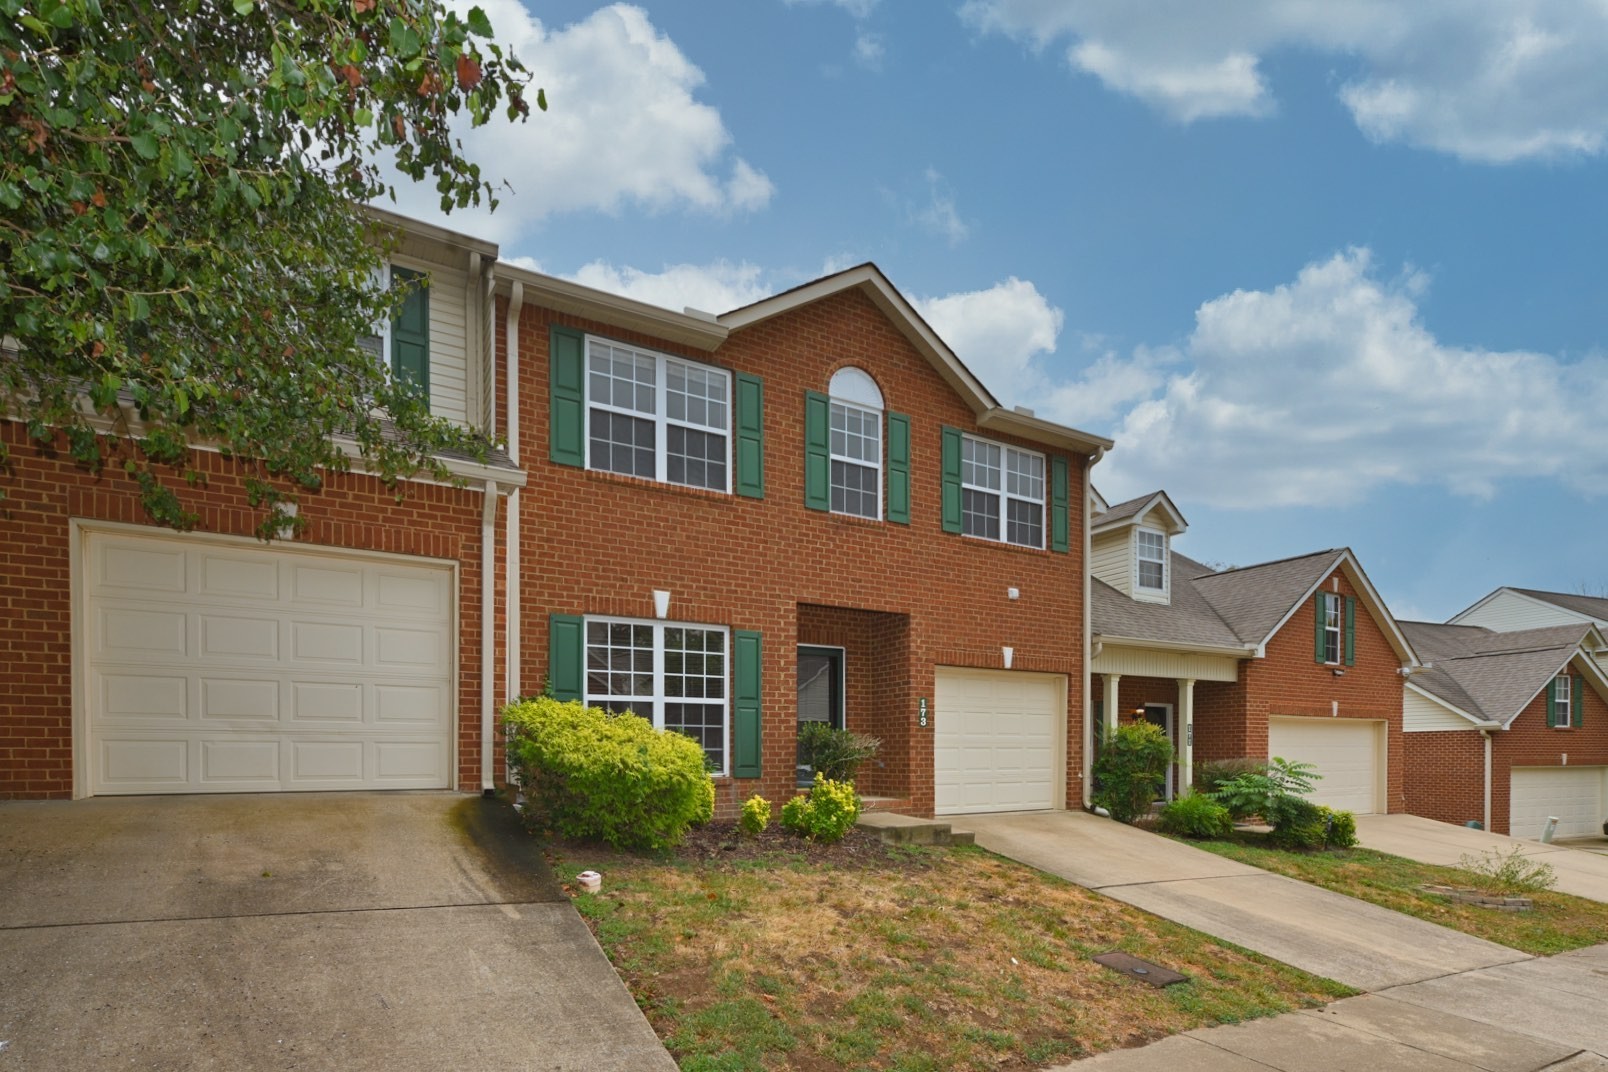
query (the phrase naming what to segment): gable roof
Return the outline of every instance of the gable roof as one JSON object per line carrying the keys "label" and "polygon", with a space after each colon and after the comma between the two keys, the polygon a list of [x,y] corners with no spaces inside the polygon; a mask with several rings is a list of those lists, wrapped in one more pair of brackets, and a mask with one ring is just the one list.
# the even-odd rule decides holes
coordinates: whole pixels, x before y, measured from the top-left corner
{"label": "gable roof", "polygon": [[1339,562],[1342,550],[1330,549],[1297,557],[1204,575],[1195,579],[1195,585],[1217,611],[1245,641],[1260,645],[1266,642],[1293,613],[1304,597],[1316,589]]}
{"label": "gable roof", "polygon": [[732,333],[851,289],[861,292],[877,307],[973,411],[980,428],[1054,445],[1098,460],[1114,441],[1036,417],[1031,411],[1006,408],[988,391],[874,263],[868,262],[813,281],[728,312],[715,319]]}
{"label": "gable roof", "polygon": [[1538,694],[1579,655],[1582,666],[1600,693],[1608,687],[1595,663],[1587,656],[1587,645],[1602,640],[1594,626],[1586,623],[1500,633],[1482,627],[1420,622],[1402,622],[1402,627],[1426,661],[1424,667],[1411,678],[1412,686],[1469,717],[1487,720],[1508,728]]}
{"label": "gable roof", "polygon": [[1167,515],[1170,523],[1168,530],[1172,535],[1187,530],[1187,522],[1165,491],[1159,490],[1108,507],[1092,520],[1092,533],[1110,531],[1136,518],[1144,517],[1158,508]]}
{"label": "gable roof", "polygon": [[1152,603],[1133,600],[1105,582],[1091,576],[1091,631],[1105,639],[1122,639],[1205,648],[1232,649],[1241,655],[1250,655],[1250,646],[1217,612],[1190,581],[1205,567],[1173,552],[1171,556],[1173,575],[1170,604]]}
{"label": "gable roof", "polygon": [[1505,593],[1512,594],[1562,610],[1570,614],[1594,620],[1600,623],[1608,622],[1608,598],[1505,586],[1492,591],[1448,620],[1453,623],[1461,622],[1476,611]]}

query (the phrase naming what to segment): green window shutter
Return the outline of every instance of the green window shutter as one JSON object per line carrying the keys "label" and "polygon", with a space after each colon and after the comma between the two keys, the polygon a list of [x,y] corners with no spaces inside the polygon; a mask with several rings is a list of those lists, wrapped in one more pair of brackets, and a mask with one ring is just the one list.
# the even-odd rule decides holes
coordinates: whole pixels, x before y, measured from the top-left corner
{"label": "green window shutter", "polygon": [[584,699],[584,620],[581,616],[549,615],[549,659],[548,672],[551,696],[561,701],[580,700]]}
{"label": "green window shutter", "polygon": [[805,506],[811,510],[830,510],[830,406],[828,396],[807,390],[805,400]]}
{"label": "green window shutter", "polygon": [[1571,680],[1572,725],[1577,728],[1581,727],[1583,723],[1584,697],[1583,677],[1579,675],[1574,675]]}
{"label": "green window shutter", "polygon": [[1067,552],[1069,547],[1069,469],[1066,457],[1054,455],[1051,460],[1051,512],[1050,519],[1051,549],[1056,552]]}
{"label": "green window shutter", "polygon": [[886,517],[888,521],[908,525],[910,521],[910,419],[907,415],[891,412],[886,415],[888,448]]}
{"label": "green window shutter", "polygon": [[1556,683],[1557,679],[1554,677],[1548,681],[1546,705],[1546,725],[1550,728],[1558,726],[1557,712]]}
{"label": "green window shutter", "polygon": [[395,281],[420,281],[408,293],[392,324],[391,335],[391,366],[393,374],[400,380],[416,385],[429,396],[429,293],[423,273],[393,267],[392,276]]}
{"label": "green window shutter", "polygon": [[758,376],[739,373],[735,375],[736,473],[735,487],[738,495],[763,499],[765,492],[763,410],[763,382]]}
{"label": "green window shutter", "polygon": [[761,633],[754,631],[734,630],[733,635],[734,665],[732,776],[738,778],[758,778],[761,774],[761,682],[762,678]]}
{"label": "green window shutter", "polygon": [[1315,631],[1315,661],[1320,664],[1325,662],[1325,602],[1323,593],[1319,593],[1315,596],[1314,603]]}
{"label": "green window shutter", "polygon": [[1345,601],[1344,622],[1344,661],[1347,666],[1355,666],[1355,598],[1347,596]]}
{"label": "green window shutter", "polygon": [[962,529],[962,506],[961,483],[962,469],[961,454],[962,433],[957,429],[944,426],[942,430],[942,497],[942,531],[950,533],[960,533]]}
{"label": "green window shutter", "polygon": [[555,325],[550,328],[550,460],[557,464],[580,467],[585,465],[585,363],[583,334],[573,329]]}

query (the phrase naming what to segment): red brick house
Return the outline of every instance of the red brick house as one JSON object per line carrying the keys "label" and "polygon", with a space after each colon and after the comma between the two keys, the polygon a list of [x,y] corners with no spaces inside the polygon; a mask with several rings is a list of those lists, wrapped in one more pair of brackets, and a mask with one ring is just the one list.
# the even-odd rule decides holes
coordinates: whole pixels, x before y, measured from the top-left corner
{"label": "red brick house", "polygon": [[1526,838],[1539,838],[1549,817],[1558,817],[1557,836],[1600,834],[1608,814],[1608,685],[1594,654],[1605,649],[1602,633],[1588,622],[1502,632],[1471,625],[1402,622],[1402,626],[1427,665],[1407,681],[1404,706],[1408,812],[1453,823],[1478,822],[1491,831]]}
{"label": "red brick house", "polygon": [[516,512],[520,606],[516,687],[634,711],[700,739],[717,779],[719,807],[728,811],[752,792],[785,799],[802,779],[795,742],[801,721],[824,721],[880,737],[881,753],[860,775],[860,791],[913,814],[1082,806],[1084,562],[1088,468],[1110,442],[999,405],[874,266],[865,264],[718,317],[662,310],[505,265],[498,292],[499,341],[524,415],[516,455],[532,472]]}
{"label": "red brick house", "polygon": [[[0,798],[47,798],[115,794],[395,788],[481,788],[493,782],[493,714],[503,695],[494,645],[506,616],[501,516],[526,474],[498,451],[487,464],[445,459],[463,487],[412,481],[401,502],[376,479],[358,472],[335,476],[301,504],[305,534],[266,546],[251,535],[258,516],[246,501],[238,465],[205,448],[193,452],[208,485],[192,498],[202,515],[197,532],[182,534],[149,524],[130,480],[112,469],[97,478],[28,440],[21,423],[5,420],[0,431],[12,454],[0,531],[0,604],[7,622],[0,667]],[[400,320],[374,340],[398,374],[421,377],[437,413],[497,436],[503,432],[492,375],[487,288],[497,260],[495,245],[379,213],[404,233],[393,267],[429,277]]]}
{"label": "red brick house", "polygon": [[1313,799],[1359,813],[1403,811],[1402,674],[1418,665],[1416,654],[1350,550],[1336,549],[1240,568],[1215,570],[1173,551],[1171,542],[1187,529],[1183,517],[1163,491],[1107,507],[1096,498],[1091,526],[1091,692],[1094,708],[1108,727],[1122,718],[1145,718],[1167,729],[1179,757],[1166,788],[1169,796],[1189,786],[1194,761],[1273,756],[1315,764],[1321,777]]}
{"label": "red brick house", "polygon": [[340,475],[302,501],[303,536],[262,545],[233,464],[203,449],[195,454],[207,476],[198,531],[182,535],[145,522],[133,487],[113,472],[96,478],[27,442],[19,423],[0,422],[14,460],[0,552],[0,595],[11,622],[0,656],[0,797],[366,788],[491,789],[502,777],[494,713],[510,697],[542,689],[645,715],[702,742],[726,809],[753,792],[789,796],[801,777],[795,741],[801,719],[845,725],[883,739],[860,790],[916,814],[1082,805],[1087,469],[1111,443],[999,405],[873,265],[860,266],[719,317],[657,309],[498,262],[491,244],[380,213],[405,235],[393,267],[428,276],[429,285],[375,343],[399,374],[421,378],[436,410],[501,442],[488,465],[447,459],[462,487],[410,482],[400,503],[372,476]]}

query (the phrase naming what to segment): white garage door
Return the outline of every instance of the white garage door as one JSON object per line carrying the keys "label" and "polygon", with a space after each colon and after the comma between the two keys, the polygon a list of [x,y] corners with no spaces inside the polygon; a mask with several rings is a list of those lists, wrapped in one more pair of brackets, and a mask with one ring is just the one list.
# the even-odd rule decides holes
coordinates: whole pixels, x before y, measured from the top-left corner
{"label": "white garage door", "polygon": [[936,672],[935,723],[935,812],[943,814],[1051,809],[1065,800],[1061,740],[1065,721],[1066,677],[1059,675],[939,667]]}
{"label": "white garage door", "polygon": [[1510,835],[1517,838],[1539,839],[1549,816],[1557,816],[1559,821],[1555,836],[1562,837],[1598,835],[1602,833],[1602,824],[1608,816],[1605,806],[1605,786],[1608,782],[1608,767],[1580,767],[1576,768],[1514,768],[1511,773]]}
{"label": "white garage door", "polygon": [[1383,769],[1379,759],[1379,736],[1382,723],[1356,719],[1272,718],[1269,724],[1269,756],[1313,764],[1321,777],[1310,799],[1317,803],[1359,814],[1370,814],[1378,810]]}
{"label": "white garage door", "polygon": [[283,546],[177,536],[90,532],[84,543],[82,590],[88,789],[93,794],[112,794],[448,787],[453,704],[453,575],[450,567]]}

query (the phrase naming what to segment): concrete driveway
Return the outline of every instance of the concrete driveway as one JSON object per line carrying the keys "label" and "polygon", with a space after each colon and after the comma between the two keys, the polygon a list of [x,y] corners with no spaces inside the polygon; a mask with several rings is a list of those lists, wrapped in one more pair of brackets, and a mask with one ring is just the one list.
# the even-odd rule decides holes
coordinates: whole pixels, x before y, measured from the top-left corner
{"label": "concrete driveway", "polygon": [[1550,865],[1557,877],[1557,891],[1608,903],[1608,854],[1588,850],[1593,842],[1584,838],[1578,845],[1543,844],[1403,814],[1357,816],[1358,838],[1364,847],[1430,864],[1457,866],[1464,855],[1480,858],[1492,852],[1504,856],[1516,850],[1529,859]]}
{"label": "concrete driveway", "polygon": [[124,798],[0,805],[0,1072],[94,1068],[215,1070],[666,1069],[674,1065],[509,809],[495,802],[443,793],[345,793]]}
{"label": "concrete driveway", "polygon": [[1071,811],[955,817],[954,826],[974,831],[978,845],[1171,920],[1308,971],[1368,991],[1529,959],[1527,954],[1240,863],[1111,820]]}

